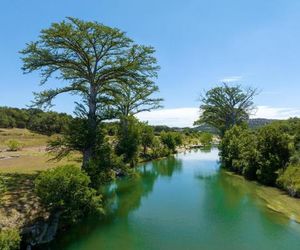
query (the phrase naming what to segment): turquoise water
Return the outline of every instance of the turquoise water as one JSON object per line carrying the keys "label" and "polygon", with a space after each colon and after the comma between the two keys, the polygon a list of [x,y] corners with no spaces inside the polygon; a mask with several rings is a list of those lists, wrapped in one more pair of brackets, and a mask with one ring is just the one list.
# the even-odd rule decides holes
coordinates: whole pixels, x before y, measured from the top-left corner
{"label": "turquoise water", "polygon": [[265,203],[256,194],[254,184],[228,174],[219,168],[217,149],[210,152],[195,151],[156,161],[142,165],[139,169],[140,177],[133,180],[122,180],[113,185],[108,193],[109,206],[112,212],[104,222],[94,218],[85,221],[59,237],[50,249],[85,250],[143,250],[222,249],[226,250],[255,249],[269,249],[273,250],[282,249],[292,250],[300,249],[300,225],[294,222],[286,217],[267,208]]}

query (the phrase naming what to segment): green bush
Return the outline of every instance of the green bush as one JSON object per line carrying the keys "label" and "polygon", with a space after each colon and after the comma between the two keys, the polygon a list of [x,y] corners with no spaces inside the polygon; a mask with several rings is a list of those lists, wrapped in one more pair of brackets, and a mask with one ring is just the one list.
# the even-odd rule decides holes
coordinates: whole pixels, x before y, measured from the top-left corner
{"label": "green bush", "polygon": [[103,140],[103,142],[97,145],[95,158],[89,162],[89,163],[84,169],[90,177],[91,181],[91,186],[96,189],[98,189],[104,184],[108,183],[114,179],[116,173],[124,175],[128,170],[125,165],[121,156],[117,156],[109,142],[107,140]]}
{"label": "green bush", "polygon": [[237,167],[238,165],[233,162],[240,158],[240,149],[239,144],[241,139],[241,135],[243,131],[243,128],[239,126],[233,126],[231,129],[227,130],[219,146],[220,152],[220,156],[221,162],[223,167],[232,171],[239,172],[241,173],[243,171],[238,169]]}
{"label": "green bush", "polygon": [[257,177],[260,182],[267,185],[274,185],[276,181],[279,169],[286,167],[290,157],[290,150],[289,145],[290,141],[288,135],[284,133],[276,126],[269,125],[260,129],[258,133],[258,143],[257,147],[258,151],[258,166]]}
{"label": "green bush", "polygon": [[176,151],[176,147],[182,145],[183,139],[181,134],[177,132],[167,132],[163,131],[162,133],[161,131],[160,137],[162,144],[166,146],[171,152],[175,152]]}
{"label": "green bush", "polygon": [[67,221],[74,222],[76,221],[85,215],[93,213],[102,213],[102,201],[101,196],[97,194],[95,190],[89,187],[90,183],[90,178],[78,168],[72,165],[67,165],[44,171],[40,174],[35,181],[35,190],[42,203],[51,211],[63,211],[63,216]]}
{"label": "green bush", "polygon": [[131,116],[127,117],[125,117],[121,119],[118,133],[118,142],[116,146],[116,151],[117,155],[122,156],[124,160],[125,163],[129,163],[131,167],[135,166],[138,161],[139,152],[141,144],[141,127],[139,122],[135,117]]}
{"label": "green bush", "polygon": [[20,248],[20,246],[21,238],[18,230],[16,229],[6,229],[0,231],[0,249],[3,250],[16,250]]}
{"label": "green bush", "polygon": [[277,185],[288,192],[289,194],[290,195],[294,197],[300,197],[300,165],[290,165],[283,171],[281,171],[277,180]]}
{"label": "green bush", "polygon": [[156,159],[167,156],[171,154],[171,151],[166,147],[162,145],[160,140],[156,137],[154,137],[153,142],[153,144],[151,149],[150,158],[149,160],[154,159]]}
{"label": "green bush", "polygon": [[206,132],[202,132],[202,134],[201,132],[199,136],[200,141],[204,146],[208,146],[212,144],[213,140],[213,135],[210,133]]}
{"label": "green bush", "polygon": [[6,142],[7,148],[8,146],[8,151],[18,151],[22,149],[22,143],[16,140],[10,140]]}

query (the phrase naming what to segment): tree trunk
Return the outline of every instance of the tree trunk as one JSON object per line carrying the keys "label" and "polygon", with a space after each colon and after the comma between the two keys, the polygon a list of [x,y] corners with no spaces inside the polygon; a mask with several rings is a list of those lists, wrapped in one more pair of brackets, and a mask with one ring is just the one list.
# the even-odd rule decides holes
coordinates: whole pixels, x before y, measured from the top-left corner
{"label": "tree trunk", "polygon": [[85,168],[89,162],[95,155],[96,144],[97,138],[97,118],[96,114],[97,102],[97,93],[96,88],[92,83],[90,86],[90,90],[88,102],[88,107],[89,109],[87,126],[88,132],[88,136],[89,142],[86,148],[84,149],[83,154],[83,168]]}

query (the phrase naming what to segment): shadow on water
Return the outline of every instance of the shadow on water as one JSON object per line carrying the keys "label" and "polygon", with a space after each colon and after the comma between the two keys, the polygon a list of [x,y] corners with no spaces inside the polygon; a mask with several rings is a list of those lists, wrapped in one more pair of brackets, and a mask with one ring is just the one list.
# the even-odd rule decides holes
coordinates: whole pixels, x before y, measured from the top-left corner
{"label": "shadow on water", "polygon": [[178,250],[185,249],[211,249],[235,250],[270,249],[274,250],[289,249],[299,249],[300,231],[300,225],[291,225],[291,221],[285,217],[268,209],[266,202],[261,197],[261,191],[266,195],[275,194],[258,185],[228,173],[219,168],[217,150],[212,148],[211,152],[193,150],[164,159],[142,164],[137,170],[139,174],[135,177],[120,179],[107,188],[105,195],[107,214],[101,221],[97,218],[89,218],[59,237],[50,249],[87,250],[102,249],[143,250],[166,249]]}
{"label": "shadow on water", "polygon": [[154,184],[159,177],[164,178],[171,178],[175,173],[179,173],[182,169],[182,160],[174,156],[170,156],[170,157],[142,164],[137,169],[138,174],[136,176],[120,179],[109,186],[105,188],[104,195],[106,203],[105,205],[107,213],[102,219],[91,217],[86,219],[66,232],[62,237],[58,236],[54,242],[48,246],[48,249],[64,249],[72,243],[90,235],[95,230],[97,230],[102,227],[108,227],[116,220],[126,220],[130,214],[141,206],[142,199],[147,197],[153,190]]}

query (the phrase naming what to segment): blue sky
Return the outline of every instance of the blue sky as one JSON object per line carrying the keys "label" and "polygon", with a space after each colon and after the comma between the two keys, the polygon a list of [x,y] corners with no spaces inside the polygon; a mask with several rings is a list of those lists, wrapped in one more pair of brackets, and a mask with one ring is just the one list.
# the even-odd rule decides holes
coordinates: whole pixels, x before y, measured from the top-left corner
{"label": "blue sky", "polygon": [[[26,43],[37,39],[40,30],[47,27],[53,22],[61,21],[67,16],[72,16],[87,20],[96,20],[110,26],[117,27],[124,31],[138,43],[154,46],[161,70],[157,82],[160,88],[160,96],[165,99],[164,105],[165,110],[150,114],[142,114],[140,117],[153,123],[184,126],[197,116],[198,97],[201,92],[217,85],[222,81],[237,82],[243,85],[256,87],[261,91],[255,100],[259,110],[256,115],[271,118],[284,118],[291,116],[300,115],[300,83],[300,1],[296,0],[157,0],[75,0],[1,0],[0,7],[1,11],[0,20],[1,36],[0,45],[0,105],[24,107],[32,100],[32,91],[41,91],[38,74],[22,75],[19,51],[24,48]],[[72,113],[74,97],[62,96],[56,100],[54,110]]]}

